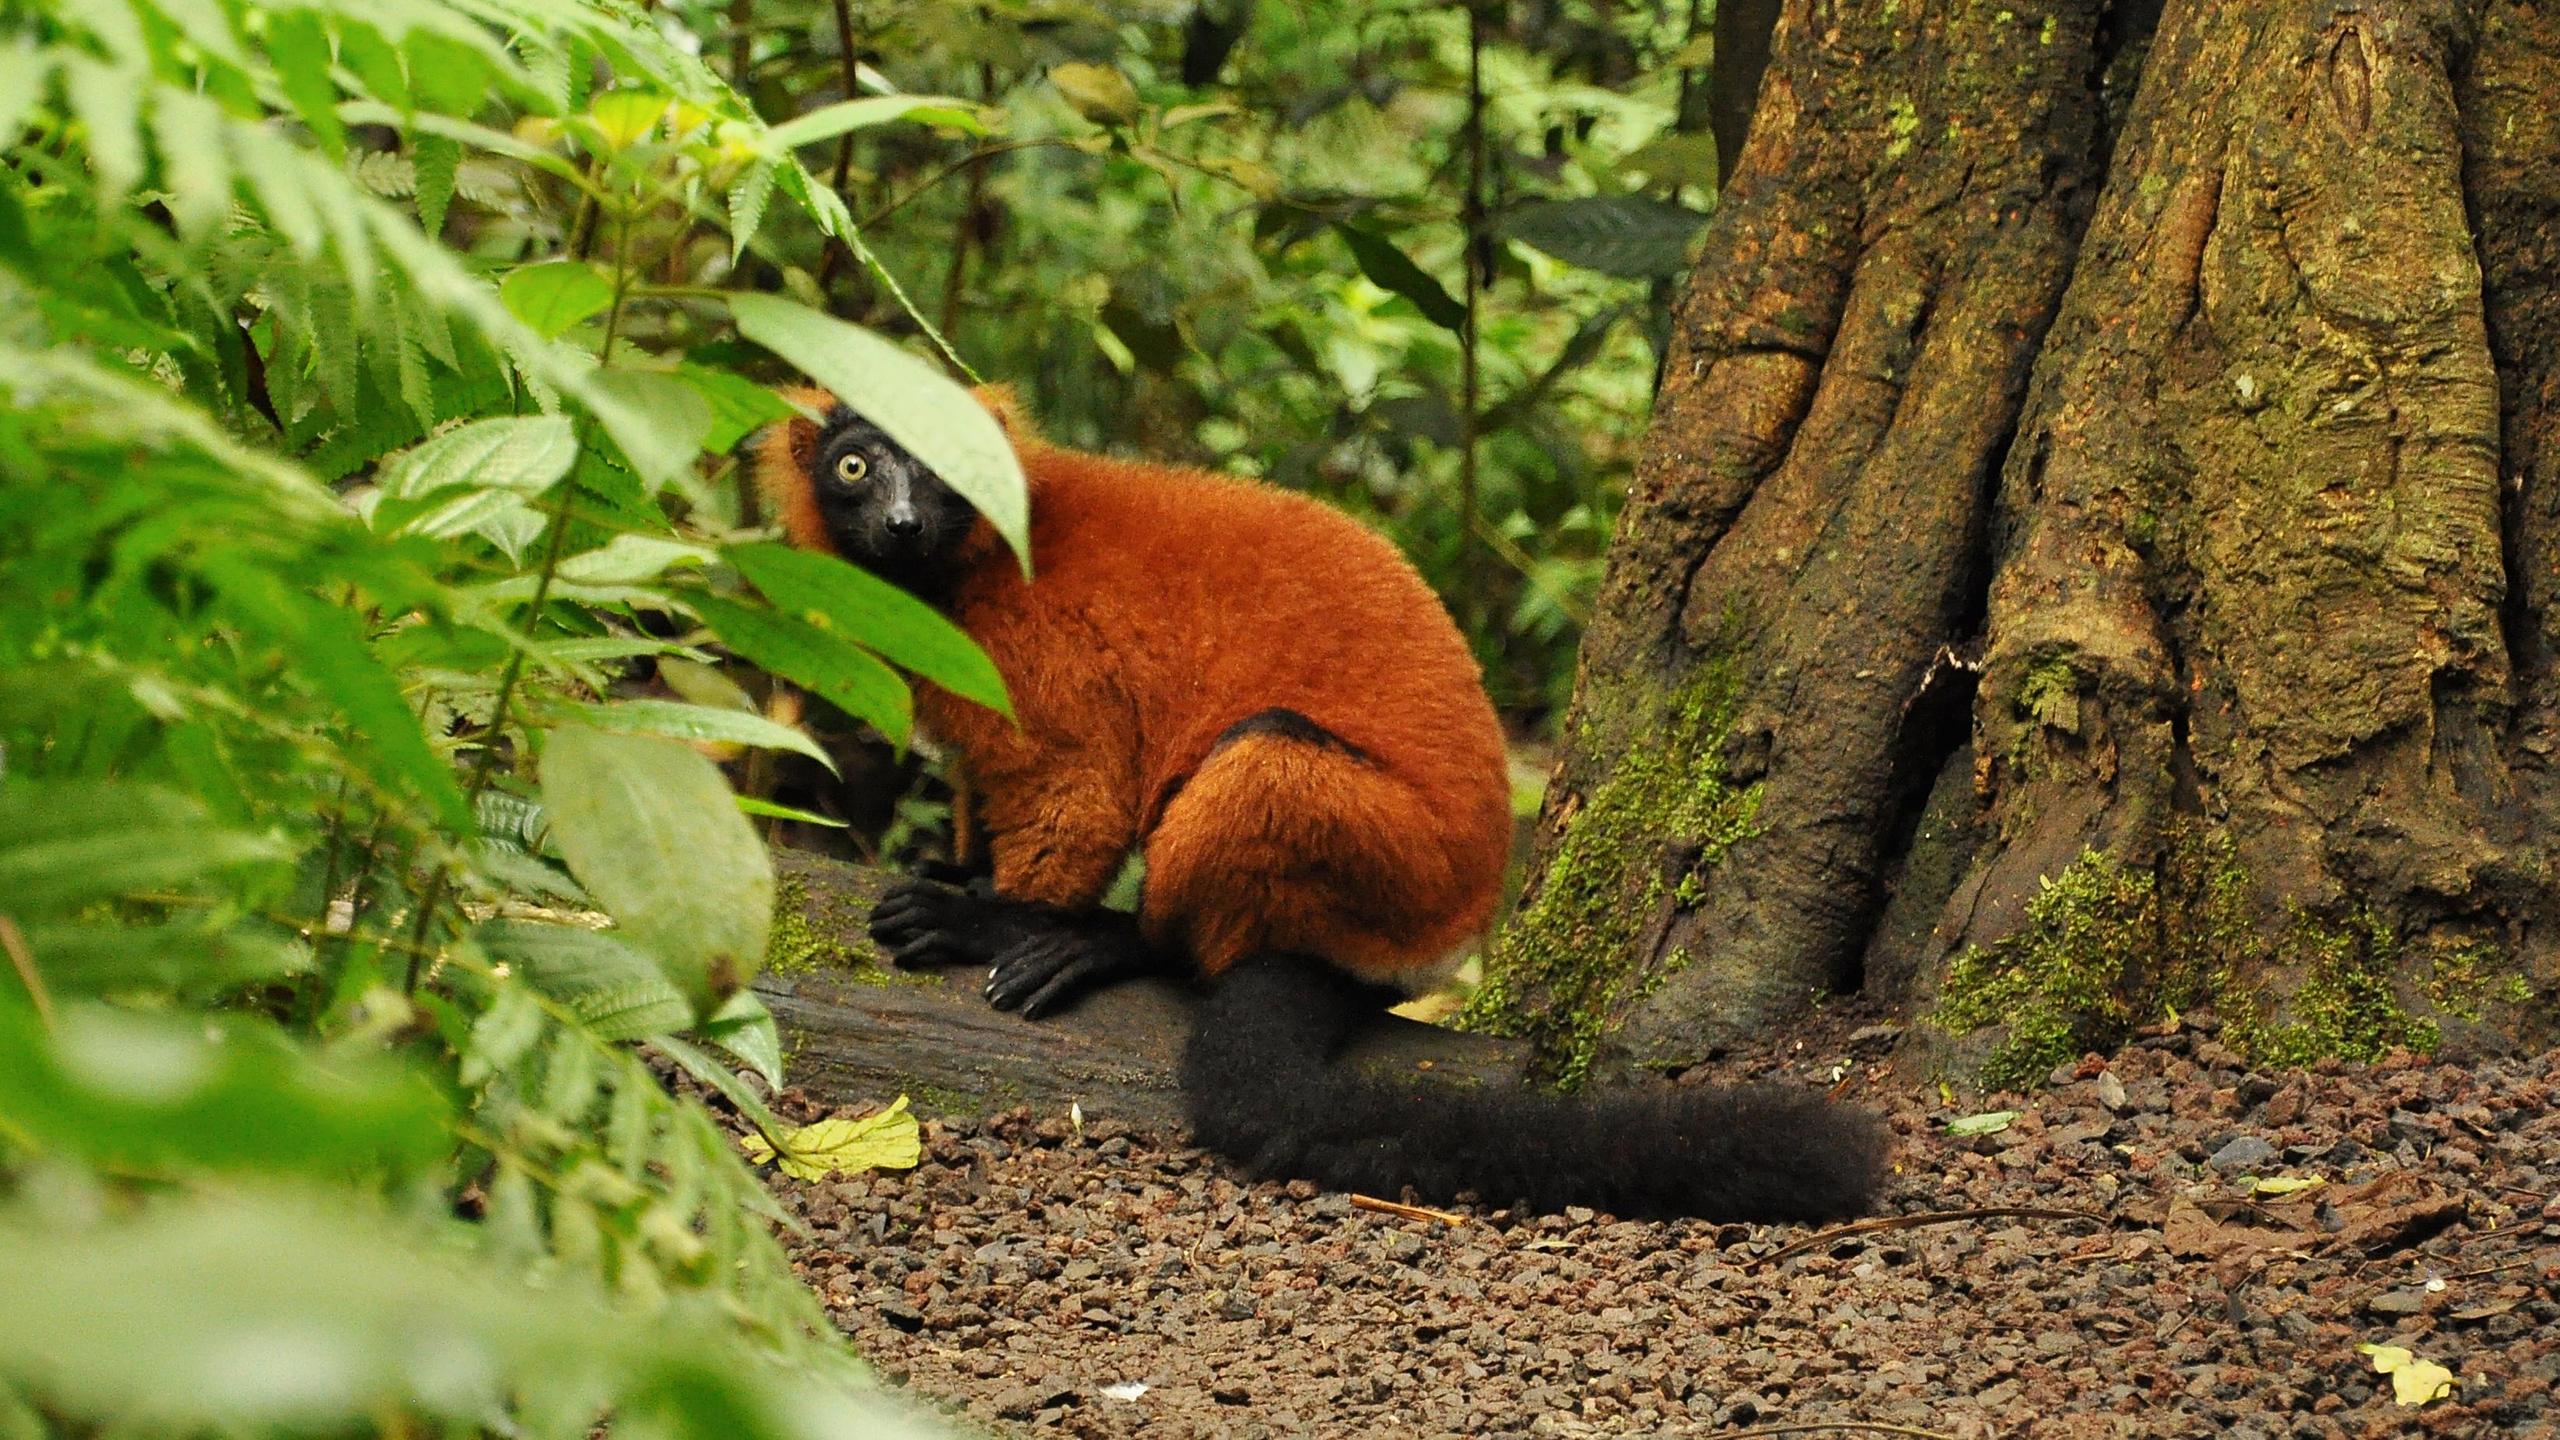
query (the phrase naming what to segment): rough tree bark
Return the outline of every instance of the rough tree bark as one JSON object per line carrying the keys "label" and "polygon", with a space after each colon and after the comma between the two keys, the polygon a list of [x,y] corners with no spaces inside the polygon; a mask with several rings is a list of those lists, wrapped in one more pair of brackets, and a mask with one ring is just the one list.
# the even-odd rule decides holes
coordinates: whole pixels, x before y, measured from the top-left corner
{"label": "rough tree bark", "polygon": [[1539,1038],[1553,1066],[1684,1064],[1791,1014],[1820,992],[1864,989],[1933,1026],[1936,1060],[1998,1080],[2025,1080],[2166,1011],[2208,1004],[2263,1058],[2552,1033],[2554,887],[2547,846],[2560,667],[2560,110],[2560,7],[2507,0],[1844,5],[1788,0],[1742,157],[1678,315],[1674,350],[1610,563],[1524,903],[1502,938],[1479,1019]]}

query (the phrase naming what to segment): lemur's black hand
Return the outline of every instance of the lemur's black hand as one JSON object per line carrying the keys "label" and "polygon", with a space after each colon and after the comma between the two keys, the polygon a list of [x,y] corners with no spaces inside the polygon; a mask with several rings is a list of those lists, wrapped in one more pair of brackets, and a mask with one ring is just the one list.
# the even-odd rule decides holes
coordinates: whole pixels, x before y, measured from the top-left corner
{"label": "lemur's black hand", "polygon": [[912,878],[892,887],[871,913],[869,933],[901,968],[966,964],[988,964],[987,998],[997,1009],[1018,1010],[1028,1019],[1053,1013],[1074,995],[1112,981],[1168,968],[1165,958],[1146,945],[1132,916],[1110,910],[1072,911],[1046,904],[960,890]]}

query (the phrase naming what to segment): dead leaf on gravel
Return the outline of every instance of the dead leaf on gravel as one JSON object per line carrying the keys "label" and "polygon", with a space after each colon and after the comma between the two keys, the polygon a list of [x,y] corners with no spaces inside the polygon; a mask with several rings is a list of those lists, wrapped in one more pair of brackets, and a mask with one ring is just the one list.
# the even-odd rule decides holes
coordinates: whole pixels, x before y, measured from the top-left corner
{"label": "dead leaf on gravel", "polygon": [[2464,1199],[2414,1171],[2395,1171],[2329,1196],[2327,1203],[2339,1223],[2327,1240],[2329,1250],[2354,1249],[2371,1258],[2422,1241],[2463,1218],[2468,1210]]}
{"label": "dead leaf on gravel", "polygon": [[[784,1148],[778,1160],[782,1172],[800,1180],[819,1181],[834,1173],[856,1173],[871,1169],[910,1169],[919,1162],[921,1151],[918,1122],[908,1111],[909,1098],[902,1095],[889,1107],[857,1119],[827,1118],[777,1134]],[[756,1164],[775,1161],[775,1148],[760,1134],[750,1132],[741,1138],[741,1145]]]}
{"label": "dead leaf on gravel", "polygon": [[2019,1117],[2019,1111],[1996,1111],[1972,1115],[1948,1121],[1944,1133],[1954,1137],[1971,1137],[1995,1133],[2008,1129]]}
{"label": "dead leaf on gravel", "polygon": [[2270,1209],[2241,1200],[2194,1200],[2182,1197],[2173,1200],[2163,1223],[2164,1240],[2171,1253],[2184,1258],[2217,1259],[2242,1252],[2274,1250],[2309,1250],[2325,1238],[2318,1230],[2298,1227],[2278,1218]]}
{"label": "dead leaf on gravel", "polygon": [[2419,1358],[2403,1347],[2367,1343],[2359,1347],[2361,1352],[2370,1357],[2376,1372],[2391,1376],[2396,1403],[2406,1407],[2418,1407],[2450,1395],[2456,1380],[2454,1373],[2445,1367]]}

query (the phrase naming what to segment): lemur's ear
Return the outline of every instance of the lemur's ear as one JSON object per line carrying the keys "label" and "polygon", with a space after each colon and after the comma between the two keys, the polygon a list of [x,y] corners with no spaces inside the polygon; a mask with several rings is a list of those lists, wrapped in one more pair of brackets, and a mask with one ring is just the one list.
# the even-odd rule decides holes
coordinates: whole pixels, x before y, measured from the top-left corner
{"label": "lemur's ear", "polygon": [[[820,429],[815,422],[795,414],[767,425],[753,443],[753,464],[757,485],[783,522],[788,538],[795,544],[813,549],[831,549],[817,504],[812,470]],[[782,396],[824,415],[839,404],[835,396],[825,390],[804,386],[781,389]]]}
{"label": "lemur's ear", "polygon": [[1022,403],[1010,384],[992,383],[975,387],[972,392],[974,398],[995,417],[1006,433],[1008,439],[1018,446],[1037,443],[1040,437],[1032,424]]}

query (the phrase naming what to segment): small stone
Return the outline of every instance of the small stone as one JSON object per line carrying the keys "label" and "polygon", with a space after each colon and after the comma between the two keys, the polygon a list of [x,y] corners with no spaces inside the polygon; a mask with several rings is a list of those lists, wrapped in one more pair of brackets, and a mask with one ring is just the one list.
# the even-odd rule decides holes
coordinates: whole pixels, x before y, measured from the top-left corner
{"label": "small stone", "polygon": [[2380,1293],[2366,1300],[2363,1306],[2368,1312],[2393,1316],[2407,1316],[2421,1313],[2426,1298],[2422,1289],[2409,1287]]}
{"label": "small stone", "polygon": [[2260,1137],[2244,1135],[2234,1138],[2213,1152],[2208,1162],[2213,1168],[2226,1174],[2232,1174],[2264,1166],[2278,1159],[2280,1153],[2275,1146]]}
{"label": "small stone", "polygon": [[2096,1081],[2096,1090],[2101,1103],[2112,1111],[2122,1111],[2127,1105],[2127,1095],[2125,1087],[2111,1069],[2100,1073]]}

